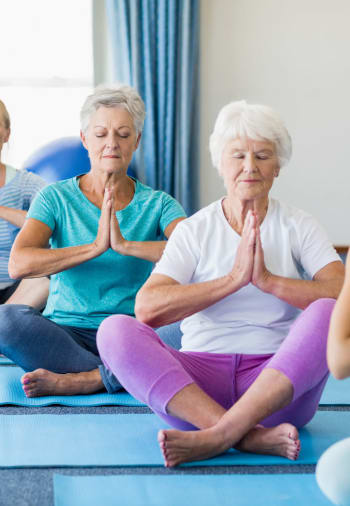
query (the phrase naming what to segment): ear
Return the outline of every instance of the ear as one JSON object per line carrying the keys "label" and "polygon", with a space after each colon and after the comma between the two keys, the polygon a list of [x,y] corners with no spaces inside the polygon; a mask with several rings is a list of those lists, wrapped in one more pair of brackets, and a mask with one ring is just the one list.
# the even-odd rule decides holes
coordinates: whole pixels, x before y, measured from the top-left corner
{"label": "ear", "polygon": [[141,133],[139,133],[137,138],[134,150],[136,150],[138,148],[141,138]]}
{"label": "ear", "polygon": [[86,138],[83,132],[80,129],[80,136],[82,143],[85,148],[85,149],[89,150],[88,149],[86,141]]}
{"label": "ear", "polygon": [[8,142],[11,132],[11,128],[8,128],[7,130],[7,134],[6,134],[4,139],[4,143]]}
{"label": "ear", "polygon": [[277,177],[279,176],[280,171],[280,167],[277,167],[274,172],[274,176]]}

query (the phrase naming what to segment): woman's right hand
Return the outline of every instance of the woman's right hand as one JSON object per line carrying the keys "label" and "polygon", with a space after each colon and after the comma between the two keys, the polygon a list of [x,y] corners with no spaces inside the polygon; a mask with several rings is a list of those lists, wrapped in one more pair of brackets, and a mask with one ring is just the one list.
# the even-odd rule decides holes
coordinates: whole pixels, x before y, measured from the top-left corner
{"label": "woman's right hand", "polygon": [[110,223],[111,219],[112,199],[112,192],[107,186],[104,193],[104,197],[101,210],[101,216],[100,216],[98,229],[94,245],[98,256],[106,251],[110,248]]}
{"label": "woman's right hand", "polygon": [[254,265],[254,256],[256,236],[257,217],[250,209],[246,216],[243,229],[240,243],[238,247],[234,265],[230,274],[229,275],[234,283],[237,288],[235,289],[240,289],[250,283],[252,278]]}

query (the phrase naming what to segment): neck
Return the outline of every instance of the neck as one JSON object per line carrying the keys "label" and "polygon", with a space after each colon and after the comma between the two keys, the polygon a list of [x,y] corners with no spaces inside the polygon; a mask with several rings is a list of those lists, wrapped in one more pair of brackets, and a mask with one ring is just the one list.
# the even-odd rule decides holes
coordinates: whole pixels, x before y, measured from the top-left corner
{"label": "neck", "polygon": [[231,196],[227,196],[222,203],[225,216],[232,228],[240,234],[242,233],[245,219],[249,210],[253,211],[257,217],[258,226],[260,225],[264,219],[266,215],[268,207],[268,196],[260,199],[248,200],[241,200]]}
{"label": "neck", "polygon": [[121,174],[115,174],[97,173],[92,170],[87,174],[80,177],[79,185],[80,189],[87,195],[89,199],[100,206],[102,203],[106,186],[107,187],[112,188],[114,195],[114,205],[116,210],[122,209],[132,200],[134,193],[134,183],[125,173]]}

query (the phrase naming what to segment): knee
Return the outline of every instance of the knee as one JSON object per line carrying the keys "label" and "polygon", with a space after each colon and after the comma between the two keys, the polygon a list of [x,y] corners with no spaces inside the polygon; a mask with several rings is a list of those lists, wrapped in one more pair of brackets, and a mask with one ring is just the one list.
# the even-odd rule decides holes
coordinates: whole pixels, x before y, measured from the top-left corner
{"label": "knee", "polygon": [[20,305],[4,305],[0,305],[0,339],[1,349],[3,349],[14,344],[19,337],[20,339],[20,328],[26,327],[26,325],[23,321],[22,309],[27,310],[30,308],[28,306]]}
{"label": "knee", "polygon": [[329,320],[332,312],[334,308],[336,301],[335,299],[331,298],[320,298],[311,303],[305,310],[306,311],[310,313],[312,313],[318,316],[319,318]]}
{"label": "knee", "polygon": [[154,332],[151,328],[135,319],[136,318],[126,315],[114,315],[105,319],[101,324],[97,333],[97,345],[101,358],[106,360],[112,353],[114,357],[118,356],[122,361],[131,354],[135,354],[145,340],[146,334]]}
{"label": "knee", "polygon": [[326,450],[319,460],[316,469],[316,479],[320,488],[327,497],[335,504],[350,505],[350,484],[349,480],[350,464],[350,438],[346,439],[338,442]]}

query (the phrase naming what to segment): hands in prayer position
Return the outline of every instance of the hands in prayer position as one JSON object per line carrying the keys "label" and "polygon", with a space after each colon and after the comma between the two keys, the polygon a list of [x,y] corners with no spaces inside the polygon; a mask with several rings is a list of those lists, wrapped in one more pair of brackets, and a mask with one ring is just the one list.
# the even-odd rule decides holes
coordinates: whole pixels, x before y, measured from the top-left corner
{"label": "hands in prayer position", "polygon": [[249,210],[246,216],[242,233],[242,238],[237,253],[234,265],[231,274],[233,280],[239,280],[240,289],[250,283],[251,283],[263,291],[271,274],[266,268],[264,260],[264,252],[262,246],[257,216],[255,212]]}

